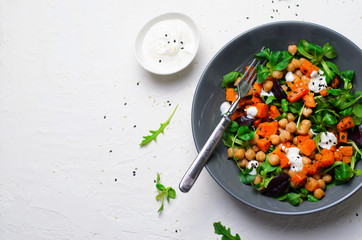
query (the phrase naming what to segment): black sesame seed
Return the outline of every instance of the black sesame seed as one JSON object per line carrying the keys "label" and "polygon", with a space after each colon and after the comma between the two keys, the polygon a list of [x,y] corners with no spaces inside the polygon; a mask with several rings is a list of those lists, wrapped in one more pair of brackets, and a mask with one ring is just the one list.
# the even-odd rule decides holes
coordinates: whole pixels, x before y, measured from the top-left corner
{"label": "black sesame seed", "polygon": [[139,85],[139,82],[137,82],[137,85]]}
{"label": "black sesame seed", "polygon": [[295,5],[298,7],[299,7],[299,4]]}
{"label": "black sesame seed", "polygon": [[165,37],[167,37],[167,34],[165,34]]}
{"label": "black sesame seed", "polygon": [[273,16],[270,17],[273,18]]}
{"label": "black sesame seed", "polygon": [[249,17],[246,17],[246,19],[249,19]]}
{"label": "black sesame seed", "polygon": [[171,41],[168,41],[168,45],[170,42]]}
{"label": "black sesame seed", "polygon": [[359,216],[357,212],[356,215],[357,216]]}
{"label": "black sesame seed", "polygon": [[287,7],[290,8],[290,6]]}
{"label": "black sesame seed", "polygon": [[174,40],[174,43],[176,43],[176,40]]}
{"label": "black sesame seed", "polygon": [[112,153],[112,150],[108,151],[111,153]]}
{"label": "black sesame seed", "polygon": [[333,142],[330,140],[329,138],[329,142]]}
{"label": "black sesame seed", "polygon": [[161,63],[161,60],[159,60],[159,63]]}
{"label": "black sesame seed", "polygon": [[106,116],[104,116],[104,119],[106,119]]}
{"label": "black sesame seed", "polygon": [[124,103],[124,105],[127,105],[127,103]]}
{"label": "black sesame seed", "polygon": [[135,128],[136,128],[136,125],[132,126]]}
{"label": "black sesame seed", "polygon": [[181,47],[181,49],[184,49],[184,47]]}
{"label": "black sesame seed", "polygon": [[117,178],[115,178],[115,183],[117,180]]}
{"label": "black sesame seed", "polygon": [[295,14],[295,16],[298,16],[298,14]]}
{"label": "black sesame seed", "polygon": [[183,44],[183,41],[180,41],[181,44]]}

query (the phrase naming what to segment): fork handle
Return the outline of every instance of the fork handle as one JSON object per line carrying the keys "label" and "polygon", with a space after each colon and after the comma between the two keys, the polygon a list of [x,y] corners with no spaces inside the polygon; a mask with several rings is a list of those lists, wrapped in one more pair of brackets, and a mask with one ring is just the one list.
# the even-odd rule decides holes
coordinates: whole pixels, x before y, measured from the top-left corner
{"label": "fork handle", "polygon": [[192,187],[197,179],[200,173],[204,166],[207,162],[214,150],[222,136],[226,128],[231,121],[230,117],[224,114],[219,123],[214,130],[201,150],[187,171],[181,181],[179,185],[180,190],[185,193],[189,191]]}

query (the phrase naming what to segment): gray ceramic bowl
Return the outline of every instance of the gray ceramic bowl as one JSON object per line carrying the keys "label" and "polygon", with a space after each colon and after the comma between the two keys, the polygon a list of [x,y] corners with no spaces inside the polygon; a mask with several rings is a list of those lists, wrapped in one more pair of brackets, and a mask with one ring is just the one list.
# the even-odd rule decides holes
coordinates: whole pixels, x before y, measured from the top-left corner
{"label": "gray ceramic bowl", "polygon": [[[194,97],[192,111],[192,127],[195,144],[199,152],[220,119],[219,107],[224,100],[224,92],[221,87],[222,76],[233,70],[242,63],[246,65],[251,62],[253,55],[260,50],[263,45],[273,50],[286,50],[289,44],[298,44],[299,40],[303,39],[323,46],[324,42],[329,42],[335,49],[339,55],[333,62],[337,64],[341,70],[355,70],[354,85],[357,89],[362,90],[362,52],[360,48],[339,33],[325,27],[311,23],[286,21],[268,24],[257,27],[241,34],[225,45],[215,56],[208,65],[200,78]],[[298,215],[311,213],[323,210],[336,205],[349,197],[362,187],[362,176],[356,177],[348,183],[328,189],[324,198],[316,203],[305,201],[298,206],[293,206],[286,202],[282,202],[262,195],[251,187],[240,182],[238,176],[239,171],[234,161],[228,160],[226,148],[221,141],[206,166],[210,174],[223,189],[242,202],[263,211],[286,215]],[[362,168],[362,161],[358,161],[357,168]]]}

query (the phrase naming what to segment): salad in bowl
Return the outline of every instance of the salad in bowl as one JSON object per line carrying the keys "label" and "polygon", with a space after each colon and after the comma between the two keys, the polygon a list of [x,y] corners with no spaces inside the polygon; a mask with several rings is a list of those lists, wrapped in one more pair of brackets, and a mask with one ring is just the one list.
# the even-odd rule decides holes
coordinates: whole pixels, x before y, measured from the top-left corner
{"label": "salad in bowl", "polygon": [[[239,177],[240,181],[250,185],[262,194],[284,201],[296,206],[306,200],[317,203],[320,199],[328,197],[328,189],[334,186],[348,182],[362,173],[361,169],[356,169],[356,162],[362,157],[362,106],[359,102],[362,96],[361,90],[354,92],[352,82],[354,75],[354,69],[341,69],[332,61],[338,54],[328,42],[321,46],[302,39],[299,43],[291,44],[281,51],[267,48],[254,55],[255,58],[267,64],[258,66],[256,70],[257,80],[247,95],[240,100],[237,110],[231,117],[232,121],[223,135],[223,143],[227,148],[228,158],[235,161],[236,167],[240,169]],[[244,72],[233,72],[224,75],[221,86],[225,91],[225,102],[221,104],[220,110],[223,114],[233,102],[237,100],[238,94],[236,87]]]}

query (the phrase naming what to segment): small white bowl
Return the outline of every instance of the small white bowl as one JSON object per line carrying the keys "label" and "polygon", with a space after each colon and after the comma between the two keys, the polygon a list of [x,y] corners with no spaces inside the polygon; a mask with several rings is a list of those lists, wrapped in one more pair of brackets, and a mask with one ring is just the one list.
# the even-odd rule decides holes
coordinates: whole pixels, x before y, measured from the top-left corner
{"label": "small white bowl", "polygon": [[[135,56],[141,66],[150,72],[161,75],[169,75],[180,71],[187,67],[193,60],[198,50],[200,41],[200,33],[199,29],[193,20],[189,17],[181,13],[171,12],[173,13],[167,13],[157,16],[146,23],[139,32],[136,38],[135,47]],[[171,39],[167,41],[167,34],[162,32],[158,32],[160,35],[160,40],[156,43],[165,47],[166,45],[170,47],[167,51],[168,54],[155,55],[154,50],[156,48],[150,48],[157,42],[155,41],[148,41],[152,38],[148,35],[154,33],[156,28],[164,29],[163,28],[166,22],[169,23],[174,20],[173,30],[177,30],[181,26],[185,27],[186,36],[189,35],[194,40],[183,43],[182,39],[179,43]],[[179,36],[183,36],[181,33]],[[185,45],[179,45],[184,43]],[[165,49],[161,50],[165,52]],[[161,61],[163,57],[164,61]]]}

